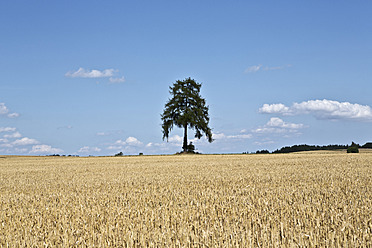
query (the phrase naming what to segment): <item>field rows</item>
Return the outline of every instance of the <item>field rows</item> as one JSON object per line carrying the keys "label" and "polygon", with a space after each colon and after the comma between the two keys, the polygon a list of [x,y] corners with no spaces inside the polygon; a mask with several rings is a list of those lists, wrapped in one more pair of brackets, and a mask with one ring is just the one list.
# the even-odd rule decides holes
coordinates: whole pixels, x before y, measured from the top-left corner
{"label": "field rows", "polygon": [[5,247],[108,247],[310,247],[372,247],[372,153],[353,154],[339,153],[301,153],[297,154],[255,155],[150,156],[101,158],[25,157],[0,157],[0,246]]}

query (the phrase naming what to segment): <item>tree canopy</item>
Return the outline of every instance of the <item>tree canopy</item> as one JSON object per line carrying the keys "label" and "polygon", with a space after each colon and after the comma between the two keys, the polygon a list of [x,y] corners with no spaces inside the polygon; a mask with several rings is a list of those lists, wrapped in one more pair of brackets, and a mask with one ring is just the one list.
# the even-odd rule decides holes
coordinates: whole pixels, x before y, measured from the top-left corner
{"label": "tree canopy", "polygon": [[187,131],[188,127],[195,130],[195,138],[199,139],[205,134],[209,142],[213,141],[211,128],[209,126],[209,106],[206,105],[205,99],[201,97],[200,92],[202,84],[197,82],[189,77],[182,81],[178,80],[170,88],[171,97],[166,104],[162,115],[161,116],[162,123],[163,140],[169,138],[169,135],[174,125],[180,128],[184,128],[183,151],[186,152],[188,147],[187,142]]}

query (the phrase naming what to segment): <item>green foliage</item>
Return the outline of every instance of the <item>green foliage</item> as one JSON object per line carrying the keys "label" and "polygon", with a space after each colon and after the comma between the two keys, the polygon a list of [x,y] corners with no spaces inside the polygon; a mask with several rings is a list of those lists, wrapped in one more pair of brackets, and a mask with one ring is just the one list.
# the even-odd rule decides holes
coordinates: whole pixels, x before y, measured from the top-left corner
{"label": "green foliage", "polygon": [[372,148],[372,142],[368,142],[361,147],[363,148],[370,148],[368,149]]}
{"label": "green foliage", "polygon": [[352,142],[353,143],[349,146],[354,147],[358,147],[359,149],[360,145],[359,144]]}
{"label": "green foliage", "polygon": [[[372,142],[368,142],[362,146],[352,141],[351,145],[336,145],[338,144],[332,145],[325,145],[321,146],[317,145],[308,145],[304,144],[300,145],[286,146],[276,150],[271,153],[287,153],[305,151],[329,150],[336,150],[347,149],[351,147],[355,147],[349,150],[357,150],[354,148],[363,148],[367,149],[367,148],[371,149],[372,147]],[[269,151],[265,150],[260,150],[262,151],[258,151],[255,153],[266,153]]]}
{"label": "green foliage", "polygon": [[162,115],[161,116],[162,123],[163,140],[168,138],[171,131],[174,125],[180,128],[184,128],[184,134],[183,149],[185,153],[188,149],[187,140],[187,128],[189,127],[195,130],[195,137],[199,139],[205,134],[209,142],[213,142],[212,135],[212,131],[209,126],[209,116],[208,112],[209,108],[206,104],[205,99],[200,96],[201,85],[191,78],[187,78],[183,81],[177,80],[170,88],[171,97],[166,104]]}
{"label": "green foliage", "polygon": [[120,153],[115,154],[115,156],[123,156],[123,152],[118,152]]}
{"label": "green foliage", "polygon": [[347,148],[347,153],[359,153],[359,149],[360,145],[353,142],[352,143],[350,146],[350,147]]}
{"label": "green foliage", "polygon": [[296,145],[283,147],[281,149],[273,151],[272,153],[287,153],[304,151],[308,151],[325,150],[330,150],[347,149],[348,146],[346,145],[328,145],[324,146],[314,145],[309,145],[304,144],[300,145]]}
{"label": "green foliage", "polygon": [[267,150],[258,150],[257,149],[256,154],[268,154],[271,153]]}
{"label": "green foliage", "polygon": [[357,146],[351,146],[347,148],[347,153],[359,153],[359,150]]}

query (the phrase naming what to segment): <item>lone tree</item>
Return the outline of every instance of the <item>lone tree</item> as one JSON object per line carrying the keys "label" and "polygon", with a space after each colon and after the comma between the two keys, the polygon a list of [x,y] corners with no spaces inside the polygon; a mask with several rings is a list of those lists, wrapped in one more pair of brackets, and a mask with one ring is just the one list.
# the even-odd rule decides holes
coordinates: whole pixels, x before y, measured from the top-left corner
{"label": "lone tree", "polygon": [[201,84],[197,82],[189,77],[182,81],[178,80],[170,88],[171,97],[165,105],[164,111],[161,117],[163,124],[162,123],[163,141],[166,137],[168,141],[169,134],[175,124],[178,128],[184,128],[183,148],[183,152],[188,152],[187,137],[187,133],[188,127],[195,129],[195,138],[199,139],[203,136],[202,132],[205,134],[209,142],[213,142],[211,128],[209,128],[209,116],[208,112],[209,108],[206,104],[206,101],[200,95]]}

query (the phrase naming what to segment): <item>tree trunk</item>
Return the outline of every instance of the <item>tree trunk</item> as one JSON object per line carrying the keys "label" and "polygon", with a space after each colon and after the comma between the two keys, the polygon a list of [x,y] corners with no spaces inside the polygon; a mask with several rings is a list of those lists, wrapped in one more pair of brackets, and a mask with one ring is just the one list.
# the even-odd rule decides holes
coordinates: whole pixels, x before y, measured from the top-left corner
{"label": "tree trunk", "polygon": [[184,125],[184,133],[183,148],[183,152],[187,152],[187,125],[188,124]]}

